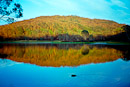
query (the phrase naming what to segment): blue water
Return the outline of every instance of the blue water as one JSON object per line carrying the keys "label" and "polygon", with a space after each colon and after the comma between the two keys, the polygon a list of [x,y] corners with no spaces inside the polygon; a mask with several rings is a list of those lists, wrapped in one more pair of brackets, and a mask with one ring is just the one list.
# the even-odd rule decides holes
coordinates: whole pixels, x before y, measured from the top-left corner
{"label": "blue water", "polygon": [[[130,61],[124,61],[121,59],[115,60],[117,61],[103,63],[93,64],[82,65],[75,67],[53,67],[49,67],[39,66],[31,64],[20,62],[16,62],[11,60],[5,59],[0,59],[0,87],[130,87]],[[72,75],[77,75],[74,77],[70,76]]]}

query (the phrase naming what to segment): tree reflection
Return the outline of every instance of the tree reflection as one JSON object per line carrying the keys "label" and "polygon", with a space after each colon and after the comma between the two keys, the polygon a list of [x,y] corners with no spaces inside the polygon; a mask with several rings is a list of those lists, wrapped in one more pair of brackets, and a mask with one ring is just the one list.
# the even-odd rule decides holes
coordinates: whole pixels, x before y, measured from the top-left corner
{"label": "tree reflection", "polygon": [[86,44],[85,46],[83,46],[82,50],[82,54],[85,55],[87,55],[89,52],[89,48]]}
{"label": "tree reflection", "polygon": [[3,59],[7,58],[8,55],[6,54],[0,54],[0,58]]}
{"label": "tree reflection", "polygon": [[[56,44],[52,45],[47,45],[43,44],[45,45],[3,45],[2,49],[1,47],[0,50],[0,58],[5,58],[10,59],[14,61],[27,63],[34,64],[41,66],[51,66],[55,67],[66,66],[77,66],[83,64],[98,63],[102,63],[107,62],[114,61],[120,58],[125,58],[124,52],[125,51],[117,50],[117,49],[105,46],[91,45],[83,45],[85,46],[79,45],[62,45],[65,47],[61,48],[62,47],[61,43],[60,45]],[[127,56],[129,56],[128,53]],[[67,50],[66,48],[67,46]],[[127,59],[123,59],[125,60]]]}
{"label": "tree reflection", "polygon": [[121,58],[125,61],[129,61],[130,59],[130,58],[126,58],[128,57],[124,58]]}

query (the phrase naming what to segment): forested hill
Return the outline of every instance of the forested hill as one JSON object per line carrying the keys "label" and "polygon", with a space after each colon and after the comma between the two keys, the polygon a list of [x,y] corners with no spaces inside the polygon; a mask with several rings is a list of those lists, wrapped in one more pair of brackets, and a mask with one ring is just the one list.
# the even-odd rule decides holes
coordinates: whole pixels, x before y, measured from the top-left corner
{"label": "forested hill", "polygon": [[81,33],[83,30],[87,30],[89,33],[89,35],[93,35],[93,37],[99,36],[100,35],[105,36],[109,36],[118,34],[124,32],[123,26],[125,26],[125,24],[119,24],[113,21],[108,20],[94,19],[85,18],[76,16],[42,16],[32,19],[21,21],[6,25],[0,26],[0,37],[3,38],[18,38],[22,37],[22,38],[26,37],[31,38],[40,38],[50,36],[56,37],[57,36],[60,34],[76,35],[80,35],[81,37]]}

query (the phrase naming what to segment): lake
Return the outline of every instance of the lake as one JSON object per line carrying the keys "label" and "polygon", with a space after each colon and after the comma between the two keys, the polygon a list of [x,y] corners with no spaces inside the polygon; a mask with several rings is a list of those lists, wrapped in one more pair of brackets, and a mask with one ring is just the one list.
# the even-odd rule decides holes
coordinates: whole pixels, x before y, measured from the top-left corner
{"label": "lake", "polygon": [[0,44],[0,87],[130,87],[130,45],[120,45],[95,44],[11,44],[7,43],[9,44]]}

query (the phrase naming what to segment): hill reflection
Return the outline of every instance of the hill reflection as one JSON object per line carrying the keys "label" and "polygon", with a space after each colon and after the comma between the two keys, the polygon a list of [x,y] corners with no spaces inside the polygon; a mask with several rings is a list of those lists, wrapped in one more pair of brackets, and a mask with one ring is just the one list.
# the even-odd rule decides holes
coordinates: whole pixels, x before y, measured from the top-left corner
{"label": "hill reflection", "polygon": [[83,64],[98,63],[102,63],[107,62],[114,61],[120,58],[121,58],[125,60],[129,60],[129,46],[121,46],[123,47],[117,46],[113,46],[95,45],[84,45],[62,44],[56,44],[50,45],[52,44],[36,45],[17,45],[13,45],[5,44],[0,46],[0,58],[4,59],[5,58],[10,59],[14,61],[27,63],[34,64],[41,66],[51,66],[55,67],[66,66],[77,66]]}

